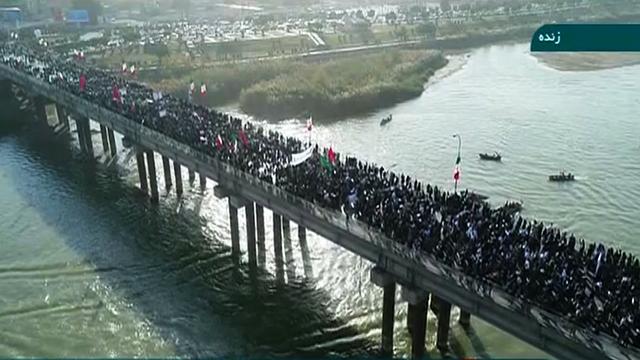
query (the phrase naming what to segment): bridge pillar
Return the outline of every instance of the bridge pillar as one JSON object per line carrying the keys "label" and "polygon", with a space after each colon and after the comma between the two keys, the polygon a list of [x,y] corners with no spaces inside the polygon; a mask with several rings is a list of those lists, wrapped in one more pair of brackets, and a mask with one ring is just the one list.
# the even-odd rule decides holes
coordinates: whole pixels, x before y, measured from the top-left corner
{"label": "bridge pillar", "polygon": [[252,202],[245,205],[246,228],[247,236],[247,247],[248,251],[249,263],[250,268],[255,268],[257,264],[256,257],[256,226],[254,208],[254,203]]}
{"label": "bridge pillar", "polygon": [[0,98],[5,99],[9,99],[13,100],[12,82],[9,80],[4,79],[0,80]]}
{"label": "bridge pillar", "polygon": [[169,159],[165,156],[162,156],[163,170],[165,181],[165,187],[167,192],[169,192],[172,185],[171,171],[171,167]]}
{"label": "bridge pillar", "polygon": [[49,100],[42,96],[35,96],[33,99],[34,106],[35,106],[37,122],[38,121],[48,125],[48,119],[46,110],[46,106]]}
{"label": "bridge pillar", "polygon": [[146,171],[144,156],[144,152],[143,152],[139,150],[136,153],[136,159],[138,170],[140,184],[140,188],[143,192],[147,193],[148,191],[148,187]]}
{"label": "bridge pillar", "polygon": [[200,188],[204,191],[206,188],[207,184],[207,180],[206,176],[201,173],[199,175]]}
{"label": "bridge pillar", "polygon": [[282,217],[274,212],[273,213],[273,224],[274,244],[274,248],[276,268],[276,278],[277,282],[284,283],[284,267],[282,249]]}
{"label": "bridge pillar", "polygon": [[462,327],[467,328],[470,326],[471,316],[472,315],[468,312],[461,309],[460,310],[460,314],[458,322]]}
{"label": "bridge pillar", "polygon": [[117,146],[115,138],[114,131],[113,130],[108,128],[108,132],[109,146],[111,153],[111,155],[115,157],[117,154]]}
{"label": "bridge pillar", "polygon": [[69,126],[69,118],[64,106],[60,105],[61,104],[56,104],[56,113],[58,120],[59,123],[68,131],[70,127]]}
{"label": "bridge pillar", "polygon": [[155,159],[153,150],[148,150],[146,154],[147,160],[148,173],[150,185],[151,194],[151,198],[154,202],[158,202],[159,196],[157,182],[157,175],[155,165]]}
{"label": "bridge pillar", "polygon": [[90,124],[90,120],[87,118],[82,118],[81,123],[82,121],[82,126],[85,139],[87,153],[92,159],[94,156],[94,152],[91,133]]}
{"label": "bridge pillar", "polygon": [[117,146],[115,138],[115,135],[113,130],[109,128],[107,128],[108,137],[109,143],[109,147],[111,154],[111,155],[115,157],[117,154]]}
{"label": "bridge pillar", "polygon": [[441,353],[446,353],[448,350],[448,338],[449,336],[450,322],[451,304],[441,299],[438,299],[438,319],[437,342],[437,347]]}
{"label": "bridge pillar", "polygon": [[295,276],[295,266],[293,258],[293,254],[291,238],[290,224],[290,220],[286,218],[282,217],[282,226],[284,245],[284,253],[286,265],[286,269],[287,277],[291,282]]}
{"label": "bridge pillar", "polygon": [[370,276],[371,282],[378,286],[382,287],[384,292],[383,299],[382,337],[381,342],[381,357],[390,358],[393,356],[393,338],[395,314],[395,302],[396,284],[390,275],[380,268],[374,267],[370,272]]}
{"label": "bridge pillar", "polygon": [[174,160],[174,171],[176,187],[176,192],[179,197],[183,194],[183,188],[182,177],[181,166],[178,162]]}
{"label": "bridge pillar", "polygon": [[299,224],[298,227],[298,237],[302,255],[303,265],[306,279],[313,279],[313,273],[311,263],[310,254],[307,241],[307,235],[306,228]]}
{"label": "bridge pillar", "polygon": [[266,261],[265,231],[264,214],[264,208],[260,205],[256,203],[256,221],[257,239],[258,261],[258,265],[262,268],[264,268]]}
{"label": "bridge pillar", "polygon": [[194,185],[193,184],[195,180],[195,172],[193,170],[189,169],[188,172],[188,176],[190,185]]}
{"label": "bridge pillar", "polygon": [[104,154],[109,154],[110,150],[107,129],[104,125],[100,124],[100,130],[102,143],[103,151]]}
{"label": "bridge pillar", "polygon": [[84,131],[83,127],[82,118],[78,116],[74,116],[74,118],[76,125],[76,132],[80,148],[82,153],[86,153],[88,151],[87,149],[86,138],[84,135]]}
{"label": "bridge pillar", "polygon": [[426,325],[427,323],[427,305],[429,297],[429,293],[419,290],[409,289],[405,287],[402,287],[402,299],[408,302],[408,310],[407,321],[408,329],[412,339],[411,352],[412,359],[419,359],[423,358],[425,351]]}
{"label": "bridge pillar", "polygon": [[231,233],[232,249],[232,257],[236,260],[239,258],[240,252],[239,234],[238,215],[238,207],[236,207],[230,196],[228,200],[229,204],[230,228]]}

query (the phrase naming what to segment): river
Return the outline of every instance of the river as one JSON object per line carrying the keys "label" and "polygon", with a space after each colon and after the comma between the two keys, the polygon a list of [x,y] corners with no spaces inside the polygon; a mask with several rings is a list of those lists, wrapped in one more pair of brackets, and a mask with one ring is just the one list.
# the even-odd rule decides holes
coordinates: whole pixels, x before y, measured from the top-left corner
{"label": "river", "polygon": [[[210,187],[204,193],[188,184],[183,201],[162,191],[160,206],[152,206],[136,189],[135,158],[122,148],[116,166],[94,165],[80,159],[75,141],[70,147],[63,139],[46,140],[23,121],[27,114],[3,111],[0,118],[0,357],[132,357],[255,355],[374,355],[380,339],[382,292],[368,282],[368,264],[326,240],[308,233],[311,261],[305,274],[301,251],[295,236],[291,251],[294,267],[284,287],[275,282],[271,230],[271,215],[267,211],[267,271],[251,276],[245,267],[232,266],[226,202],[215,198]],[[527,45],[503,45],[479,49],[453,59],[446,75],[437,76],[420,97],[386,110],[355,118],[315,126],[313,140],[332,145],[337,151],[361,157],[446,188],[452,188],[451,173],[457,150],[456,132],[462,139],[462,186],[489,196],[495,205],[508,200],[523,200],[526,216],[551,221],[592,241],[600,241],[640,255],[637,239],[640,222],[640,189],[636,186],[640,171],[640,122],[635,118],[640,111],[640,66],[585,72],[562,72],[545,67],[527,53]],[[545,357],[541,352],[473,317],[471,332],[453,325],[450,343],[455,354],[500,357]],[[395,338],[396,356],[407,356],[406,305],[398,305]],[[266,125],[294,135],[304,136],[303,122],[294,120]],[[568,184],[548,183],[546,177],[563,169],[576,173],[579,181]],[[428,352],[435,357],[435,316],[429,315]],[[479,162],[478,152],[502,152],[503,163]],[[394,121],[380,128],[379,119],[393,112]],[[102,153],[98,134],[94,134],[95,153]],[[158,168],[160,188],[165,188]],[[240,212],[241,230],[245,216]]]}

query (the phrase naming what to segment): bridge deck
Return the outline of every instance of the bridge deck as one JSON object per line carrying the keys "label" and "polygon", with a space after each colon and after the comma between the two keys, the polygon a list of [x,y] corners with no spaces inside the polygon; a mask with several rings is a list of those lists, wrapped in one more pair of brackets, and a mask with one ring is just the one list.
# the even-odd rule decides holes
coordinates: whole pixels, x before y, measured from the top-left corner
{"label": "bridge deck", "polygon": [[521,301],[497,288],[486,290],[487,286],[460,272],[442,264],[426,254],[410,254],[405,248],[377,232],[370,231],[367,226],[352,219],[347,224],[342,214],[321,208],[199,152],[162,134],[93,103],[8,67],[0,63],[0,79],[7,79],[34,94],[42,95],[63,106],[119,132],[139,144],[174,160],[216,181],[222,186],[286,217],[372,262],[395,277],[396,281],[404,286],[425,290],[445,300],[540,349],[558,358],[565,359],[617,359],[640,359],[640,352],[635,348],[624,348],[614,339],[606,335],[596,335],[588,330],[580,328],[541,309]]}

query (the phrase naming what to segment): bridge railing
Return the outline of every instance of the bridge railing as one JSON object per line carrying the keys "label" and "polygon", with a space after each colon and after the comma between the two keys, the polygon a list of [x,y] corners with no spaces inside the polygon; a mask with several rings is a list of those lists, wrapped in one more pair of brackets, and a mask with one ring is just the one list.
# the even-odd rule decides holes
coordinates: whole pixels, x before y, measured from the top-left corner
{"label": "bridge railing", "polygon": [[[345,216],[337,211],[325,209],[292,194],[274,185],[233,167],[206,154],[101,106],[2,64],[0,64],[0,73],[21,86],[33,86],[41,94],[72,108],[77,112],[121,132],[134,141],[175,159],[182,159],[184,164],[191,161],[197,171],[204,172],[225,186],[242,193],[246,190],[257,195],[255,200],[265,206],[275,205],[264,199],[273,199],[284,203],[280,206],[294,207],[302,216],[319,219],[348,236],[350,240],[359,242],[372,250],[366,256],[369,260],[386,267],[384,263],[391,259],[396,264],[400,264],[412,270],[399,277],[399,282],[403,285],[427,290],[483,318],[494,318],[493,324],[502,324],[501,328],[513,328],[513,324],[503,323],[487,312],[498,312],[503,309],[520,315],[523,320],[536,322],[537,327],[524,323],[520,325],[537,331],[541,334],[532,334],[557,342],[561,341],[553,337],[560,334],[566,339],[614,359],[640,359],[637,349],[623,348],[610,335],[594,333],[543,309],[535,304],[514,297],[495,285],[474,278],[458,270],[441,263],[428,254],[411,251],[405,246],[390,239],[380,232],[373,231],[365,224],[352,218],[347,222]],[[442,297],[439,293],[445,288],[449,290]],[[464,299],[471,293],[476,299]],[[598,358],[591,355],[584,358]],[[329,239],[336,242],[340,239]]]}

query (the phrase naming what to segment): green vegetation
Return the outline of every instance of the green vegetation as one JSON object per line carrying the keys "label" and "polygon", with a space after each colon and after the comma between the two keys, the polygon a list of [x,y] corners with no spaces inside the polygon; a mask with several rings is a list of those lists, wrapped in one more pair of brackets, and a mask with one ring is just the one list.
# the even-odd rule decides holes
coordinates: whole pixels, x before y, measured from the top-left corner
{"label": "green vegetation", "polygon": [[424,85],[436,70],[446,65],[448,60],[439,52],[431,51],[394,51],[385,53],[354,58],[335,60],[320,64],[298,63],[287,71],[270,80],[260,82],[242,92],[239,102],[241,110],[254,115],[270,118],[279,118],[296,116],[310,112],[318,119],[361,113],[390,105],[421,95]]}

